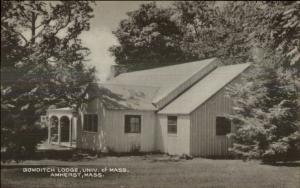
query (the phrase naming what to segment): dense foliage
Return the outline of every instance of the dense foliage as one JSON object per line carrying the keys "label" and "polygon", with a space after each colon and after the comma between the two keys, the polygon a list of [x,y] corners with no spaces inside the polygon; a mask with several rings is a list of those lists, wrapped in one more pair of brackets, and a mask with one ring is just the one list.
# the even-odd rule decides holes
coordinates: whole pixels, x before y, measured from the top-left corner
{"label": "dense foliage", "polygon": [[230,95],[234,100],[234,115],[231,115],[232,121],[235,126],[237,131],[231,135],[234,140],[234,144],[231,150],[237,156],[247,159],[257,158],[268,162],[294,160],[300,157],[300,116],[299,91],[296,86],[295,81],[297,78],[295,74],[289,70],[282,68],[283,61],[285,63],[285,58],[279,55],[271,54],[262,59],[263,62],[255,64],[249,73],[245,76],[244,81],[229,90]]}
{"label": "dense foliage", "polygon": [[39,125],[35,123],[50,105],[65,106],[75,106],[81,100],[81,96],[87,84],[94,79],[94,69],[85,66],[84,61],[89,52],[87,48],[82,45],[79,36],[83,31],[89,30],[89,21],[92,17],[92,8],[88,2],[70,1],[55,2],[33,1],[1,1],[1,148],[5,150],[8,157],[16,160],[20,160],[35,150],[36,147],[43,137],[40,133]]}
{"label": "dense foliage", "polygon": [[180,42],[182,37],[182,33],[172,18],[172,13],[170,9],[165,9],[157,7],[155,3],[151,3],[147,4],[143,4],[137,11],[128,12],[128,18],[121,21],[118,29],[114,33],[121,45],[112,46],[110,50],[115,57],[117,63],[121,65],[125,65],[130,69],[146,68],[150,66],[162,66],[160,65],[181,61],[185,58],[185,54],[180,49]]}
{"label": "dense foliage", "polygon": [[299,159],[300,155],[300,97],[299,93],[300,89],[299,85],[300,81],[300,54],[299,50],[300,42],[299,38],[300,34],[300,2],[258,2],[252,7],[257,9],[258,14],[249,16],[249,18],[244,21],[249,25],[246,27],[257,28],[250,36],[255,45],[263,50],[264,57],[255,60],[253,69],[245,78],[243,84],[239,84],[230,90],[230,94],[235,103],[235,115],[231,116],[235,125],[238,129],[232,136],[234,140],[232,151],[237,155],[247,159],[258,158],[268,162],[283,161]]}
{"label": "dense foliage", "polygon": [[245,25],[243,21],[246,16],[245,12],[250,10],[250,7],[246,6],[241,6],[242,2],[228,2],[224,7],[215,2],[203,1],[181,1],[175,3],[175,11],[177,18],[177,24],[181,29],[184,34],[183,41],[181,47],[184,52],[191,55],[195,59],[203,59],[213,57],[217,57],[225,64],[234,64],[252,60],[251,51],[251,44],[247,37],[250,31],[244,32]]}
{"label": "dense foliage", "polygon": [[128,18],[121,21],[117,30],[113,32],[119,41],[119,45],[112,46],[110,50],[112,54],[116,59],[117,64],[125,66],[130,70],[135,69],[142,69],[152,67],[179,63],[189,61],[214,57],[218,57],[226,64],[233,64],[252,60],[251,43],[249,43],[248,35],[250,31],[247,33],[243,32],[246,25],[243,24],[244,16],[245,11],[251,10],[251,6],[245,7],[241,6],[242,2],[229,2],[225,7],[220,8],[217,2],[201,1],[180,1],[175,3],[171,8],[160,8],[154,3],[146,4],[142,5],[139,9],[128,13]]}

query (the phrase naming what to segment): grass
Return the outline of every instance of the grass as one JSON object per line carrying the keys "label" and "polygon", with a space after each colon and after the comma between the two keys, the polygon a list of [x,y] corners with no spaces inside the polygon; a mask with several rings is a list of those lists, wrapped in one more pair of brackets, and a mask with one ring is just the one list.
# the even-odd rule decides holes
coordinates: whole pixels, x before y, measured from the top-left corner
{"label": "grass", "polygon": [[[285,166],[284,164],[275,166],[261,164],[257,161],[244,162],[239,160],[216,160],[196,158],[192,160],[174,160],[162,155],[146,155],[144,156],[133,156],[109,157],[82,159],[78,161],[46,160],[25,161],[24,163],[16,165],[2,165],[1,170],[1,187],[4,188],[43,188],[66,187],[79,188],[100,187],[109,188],[113,187],[124,188],[128,187],[133,188],[174,188],[179,187],[228,188],[236,187],[241,188],[299,188],[300,184],[300,168],[298,163]],[[88,167],[95,168],[114,167],[127,169],[130,173],[115,173],[105,174],[103,178],[52,178],[47,175],[35,174],[27,174],[22,172],[22,167],[32,167],[36,165],[41,165],[47,167],[63,167],[63,166],[84,168]]]}

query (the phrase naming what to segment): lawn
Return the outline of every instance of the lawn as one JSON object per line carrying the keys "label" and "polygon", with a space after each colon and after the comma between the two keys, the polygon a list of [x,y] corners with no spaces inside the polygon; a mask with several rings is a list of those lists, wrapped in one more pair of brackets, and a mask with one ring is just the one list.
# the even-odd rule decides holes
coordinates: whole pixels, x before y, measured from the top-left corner
{"label": "lawn", "polygon": [[[168,157],[159,155],[138,156],[108,157],[84,159],[77,161],[47,160],[31,161],[26,161],[21,164],[15,165],[2,165],[1,170],[1,188],[45,188],[64,187],[81,188],[98,187],[109,188],[113,187],[124,188],[151,188],[201,187],[220,188],[226,187],[249,188],[262,188],[266,187],[275,188],[300,188],[300,170],[299,163],[291,165],[282,165],[274,166],[261,164],[257,161],[244,162],[239,160],[216,160],[196,158],[189,160],[171,160]],[[125,168],[130,172],[124,173],[114,173],[104,174],[103,178],[66,178],[58,177],[54,178],[44,174],[27,174],[21,171],[25,167],[37,167],[35,166],[56,167],[100,168],[110,167]]]}

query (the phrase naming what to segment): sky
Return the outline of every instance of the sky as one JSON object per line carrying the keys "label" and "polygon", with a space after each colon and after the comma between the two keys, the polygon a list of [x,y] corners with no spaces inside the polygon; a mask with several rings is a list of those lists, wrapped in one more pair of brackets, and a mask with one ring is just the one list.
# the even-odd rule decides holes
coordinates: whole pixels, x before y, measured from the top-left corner
{"label": "sky", "polygon": [[[97,71],[97,76],[100,81],[104,81],[109,74],[110,70],[110,66],[114,64],[114,57],[112,57],[108,51],[108,47],[119,43],[112,33],[118,26],[119,22],[123,19],[127,18],[126,12],[131,11],[138,9],[142,3],[152,2],[150,1],[97,1],[95,5],[93,5],[94,11],[94,17],[91,21],[91,27],[89,31],[82,33],[81,37],[83,44],[91,50],[91,53],[88,58],[89,60],[87,63],[88,65],[95,66]],[[158,6],[165,7],[169,6],[173,2],[167,1],[158,1],[157,4]]]}

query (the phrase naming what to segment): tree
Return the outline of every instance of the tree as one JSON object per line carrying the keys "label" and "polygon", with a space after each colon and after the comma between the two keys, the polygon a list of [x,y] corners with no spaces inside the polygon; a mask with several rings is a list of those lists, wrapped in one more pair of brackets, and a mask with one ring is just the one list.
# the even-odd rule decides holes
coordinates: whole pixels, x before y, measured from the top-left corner
{"label": "tree", "polygon": [[229,90],[234,102],[234,115],[231,115],[232,121],[236,127],[237,131],[231,135],[234,140],[233,147],[230,149],[238,156],[247,159],[253,159],[251,158],[261,159],[266,162],[285,161],[299,158],[300,150],[300,116],[299,111],[300,107],[299,100],[299,92],[296,86],[296,77],[293,72],[282,67],[285,62],[285,57],[278,55],[271,54],[263,59],[264,62],[256,63],[248,75],[243,83],[237,85]]}
{"label": "tree", "polygon": [[219,40],[223,35],[216,30],[217,24],[217,10],[214,2],[202,1],[180,1],[174,3],[174,14],[176,22],[183,34],[181,46],[184,52],[190,55],[196,59],[202,59],[209,58],[216,55],[215,54],[220,44],[215,40]]}
{"label": "tree", "polygon": [[217,57],[221,60],[223,64],[233,64],[252,61],[252,43],[249,41],[248,36],[254,29],[245,30],[246,25],[244,21],[249,14],[256,14],[257,12],[252,7],[251,2],[228,2],[221,4],[219,2],[197,1],[180,1],[175,3],[175,11],[177,15],[177,23],[184,34],[183,38],[182,47],[183,51],[190,54],[197,59],[204,59],[213,57]]}
{"label": "tree", "polygon": [[181,39],[183,35],[179,28],[176,25],[175,20],[172,19],[172,11],[169,9],[160,8],[156,6],[155,2],[152,3],[142,4],[138,10],[127,13],[128,18],[121,21],[117,30],[113,32],[121,45],[112,46],[110,49],[111,53],[115,56],[117,64],[126,66],[130,69],[138,69],[156,66],[161,66],[182,61],[188,57],[181,51],[180,45]]}
{"label": "tree", "polygon": [[45,112],[46,108],[53,104],[58,106],[75,106],[80,102],[82,94],[87,84],[94,80],[94,68],[84,66],[85,57],[89,54],[89,50],[82,45],[79,35],[84,31],[88,31],[90,26],[89,21],[93,16],[90,3],[81,1],[44,2],[42,1],[2,1],[1,6],[1,112],[1,147],[6,149],[6,153],[15,160],[19,160],[25,157],[36,149],[36,145],[43,139],[38,134],[39,130],[36,122],[41,114]]}
{"label": "tree", "polygon": [[230,116],[237,127],[237,132],[231,135],[234,140],[234,144],[232,148],[233,153],[241,157],[250,159],[257,158],[267,162],[272,162],[299,159],[300,153],[300,116],[299,112],[300,106],[299,83],[300,79],[299,74],[299,35],[300,19],[299,15],[300,7],[298,2],[266,2],[264,3],[258,2],[252,6],[257,9],[260,13],[255,16],[249,16],[250,20],[245,20],[249,27],[255,27],[256,29],[250,36],[257,46],[264,49],[264,58],[254,63],[254,67],[250,74],[245,79],[243,83],[235,86],[229,90],[229,94],[233,99],[235,103],[235,115]]}
{"label": "tree", "polygon": [[252,18],[244,21],[248,23],[246,29],[251,28],[257,28],[251,34],[251,40],[255,41],[260,48],[273,50],[280,54],[284,57],[288,59],[287,64],[282,66],[289,67],[293,67],[300,71],[300,48],[299,50],[300,42],[299,38],[300,34],[300,1],[290,1],[276,2],[272,1],[270,2],[261,2],[253,3],[252,7],[256,9],[260,13],[255,15],[248,15]]}
{"label": "tree", "polygon": [[244,30],[246,26],[243,22],[246,16],[249,15],[249,11],[255,12],[251,7],[251,3],[237,2],[228,2],[222,9],[217,2],[201,1],[180,1],[174,3],[171,8],[159,8],[153,3],[142,5],[138,10],[128,13],[129,18],[120,22],[120,26],[114,33],[119,41],[120,45],[111,47],[110,50],[115,57],[118,64],[137,69],[137,64],[144,68],[155,66],[159,66],[214,57],[219,57],[224,64],[232,64],[244,62],[252,60],[252,43],[249,41],[248,34],[255,29]]}

